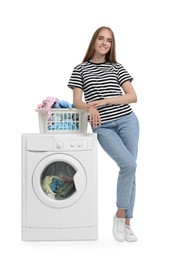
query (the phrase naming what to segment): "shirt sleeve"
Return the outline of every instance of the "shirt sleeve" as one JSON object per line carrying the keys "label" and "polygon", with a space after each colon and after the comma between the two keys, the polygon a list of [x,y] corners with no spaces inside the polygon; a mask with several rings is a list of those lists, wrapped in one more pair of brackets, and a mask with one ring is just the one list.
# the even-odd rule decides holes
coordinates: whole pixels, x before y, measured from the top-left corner
{"label": "shirt sleeve", "polygon": [[121,87],[122,85],[122,84],[126,82],[127,81],[128,81],[132,82],[133,78],[132,77],[127,71],[121,64],[119,64],[118,75],[118,80]]}
{"label": "shirt sleeve", "polygon": [[78,66],[74,68],[69,81],[68,83],[68,87],[72,89],[75,88],[79,88],[83,90],[83,79],[81,70],[78,68]]}

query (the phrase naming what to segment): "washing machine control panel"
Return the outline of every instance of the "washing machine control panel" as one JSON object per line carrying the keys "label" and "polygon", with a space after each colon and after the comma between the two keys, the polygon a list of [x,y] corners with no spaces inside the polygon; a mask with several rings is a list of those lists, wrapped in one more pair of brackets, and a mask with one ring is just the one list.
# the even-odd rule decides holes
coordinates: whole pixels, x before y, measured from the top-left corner
{"label": "washing machine control panel", "polygon": [[79,137],[75,136],[77,137],[70,137],[69,139],[69,137],[62,139],[57,137],[56,139],[55,137],[55,150],[87,150],[88,146],[87,138],[83,137]]}

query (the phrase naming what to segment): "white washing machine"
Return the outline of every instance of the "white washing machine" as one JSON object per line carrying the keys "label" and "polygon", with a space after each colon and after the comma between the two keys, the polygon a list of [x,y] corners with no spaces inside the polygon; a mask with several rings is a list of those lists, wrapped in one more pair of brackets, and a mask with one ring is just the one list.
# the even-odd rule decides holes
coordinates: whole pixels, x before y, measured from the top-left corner
{"label": "white washing machine", "polygon": [[22,199],[22,240],[26,241],[59,240],[96,240],[98,236],[98,205],[97,182],[97,138],[95,133],[87,133],[85,134],[22,134]]}

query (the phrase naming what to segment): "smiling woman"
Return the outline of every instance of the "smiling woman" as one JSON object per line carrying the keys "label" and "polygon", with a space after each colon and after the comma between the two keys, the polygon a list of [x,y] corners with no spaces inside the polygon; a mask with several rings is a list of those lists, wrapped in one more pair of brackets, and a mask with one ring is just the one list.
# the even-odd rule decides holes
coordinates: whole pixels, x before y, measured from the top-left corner
{"label": "smiling woman", "polygon": [[[134,89],[131,83],[133,79],[124,67],[116,61],[115,48],[115,39],[112,30],[108,27],[103,26],[97,29],[93,35],[82,63],[75,67],[72,74],[68,85],[73,91],[73,102],[76,107],[88,111],[90,121],[93,132],[97,133],[97,137],[102,147],[117,164],[119,167],[119,173],[117,185],[117,210],[113,220],[113,234],[116,240],[120,242],[125,241],[137,241],[137,238],[132,231],[130,227],[130,220],[133,216],[133,211],[135,200],[136,183],[135,179],[139,132],[139,126],[137,118],[129,104],[137,101],[137,97]],[[82,90],[84,93],[85,103],[82,99]]]}

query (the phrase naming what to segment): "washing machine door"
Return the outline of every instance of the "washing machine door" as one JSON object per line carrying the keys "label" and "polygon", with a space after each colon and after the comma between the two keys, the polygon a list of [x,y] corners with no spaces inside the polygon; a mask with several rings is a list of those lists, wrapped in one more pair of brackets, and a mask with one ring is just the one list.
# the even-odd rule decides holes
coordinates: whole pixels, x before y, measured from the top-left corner
{"label": "washing machine door", "polygon": [[60,208],[68,207],[72,205],[78,201],[82,196],[86,188],[87,182],[87,176],[85,170],[79,161],[73,157],[67,154],[61,154],[53,154],[45,157],[39,162],[34,171],[32,180],[33,184],[33,189],[39,200],[40,200],[45,204],[51,207]]}

